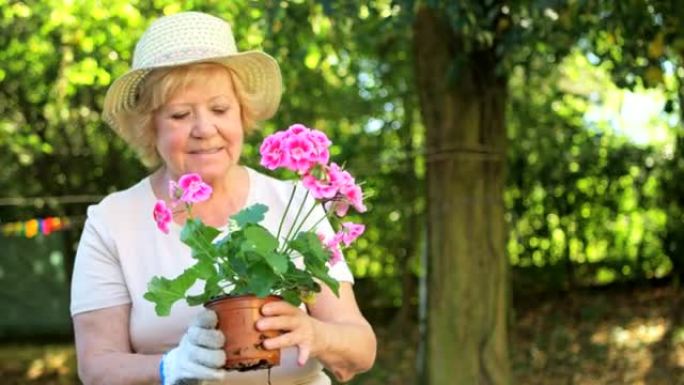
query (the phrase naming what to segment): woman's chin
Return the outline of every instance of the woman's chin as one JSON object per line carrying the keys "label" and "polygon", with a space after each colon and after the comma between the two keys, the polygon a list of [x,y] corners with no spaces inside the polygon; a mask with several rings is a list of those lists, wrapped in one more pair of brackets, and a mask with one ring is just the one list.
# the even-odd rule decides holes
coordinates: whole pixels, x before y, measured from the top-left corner
{"label": "woman's chin", "polygon": [[233,164],[225,162],[222,163],[208,162],[203,163],[199,162],[194,162],[192,163],[186,164],[185,173],[196,173],[200,175],[202,179],[206,182],[211,183],[215,181],[228,176],[228,173]]}
{"label": "woman's chin", "polygon": [[225,167],[201,167],[195,171],[192,171],[199,174],[205,182],[212,184],[216,181],[227,177],[228,173],[228,168],[224,166]]}

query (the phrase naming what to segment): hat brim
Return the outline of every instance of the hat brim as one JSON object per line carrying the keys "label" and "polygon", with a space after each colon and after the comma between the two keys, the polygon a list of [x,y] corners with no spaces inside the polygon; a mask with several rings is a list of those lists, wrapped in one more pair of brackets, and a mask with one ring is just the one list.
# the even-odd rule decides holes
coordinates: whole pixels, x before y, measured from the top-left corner
{"label": "hat brim", "polygon": [[208,58],[197,60],[180,61],[162,66],[131,70],[114,81],[110,86],[105,97],[103,109],[103,119],[116,130],[120,131],[124,127],[116,127],[114,116],[121,112],[132,110],[136,104],[139,85],[147,74],[155,69],[166,68],[199,63],[217,63],[228,67],[236,73],[249,96],[255,120],[259,121],[268,119],[274,115],[278,108],[282,92],[282,79],[279,67],[275,59],[269,55],[259,51],[246,51],[227,56]]}

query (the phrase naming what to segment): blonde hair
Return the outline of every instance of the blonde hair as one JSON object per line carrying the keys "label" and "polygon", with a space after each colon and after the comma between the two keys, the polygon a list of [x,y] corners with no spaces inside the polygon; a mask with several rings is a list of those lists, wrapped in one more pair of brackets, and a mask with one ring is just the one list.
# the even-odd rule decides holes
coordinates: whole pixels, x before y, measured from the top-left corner
{"label": "blonde hair", "polygon": [[131,110],[123,111],[113,116],[119,134],[135,151],[144,165],[150,168],[156,167],[161,160],[156,148],[156,133],[153,117],[154,112],[165,104],[175,93],[184,89],[194,82],[203,82],[210,76],[225,70],[231,80],[236,97],[240,106],[242,125],[246,135],[256,130],[256,121],[253,107],[254,102],[237,75],[231,68],[217,63],[196,63],[194,64],[152,70],[147,74],[137,87],[138,93],[135,107]]}

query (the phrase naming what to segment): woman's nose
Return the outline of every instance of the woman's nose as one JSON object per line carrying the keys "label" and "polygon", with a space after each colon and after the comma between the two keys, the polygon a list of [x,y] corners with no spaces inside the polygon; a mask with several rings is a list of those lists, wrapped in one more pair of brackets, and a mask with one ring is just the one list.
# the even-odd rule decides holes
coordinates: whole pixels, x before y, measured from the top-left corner
{"label": "woman's nose", "polygon": [[193,128],[191,134],[195,137],[207,137],[213,135],[217,130],[214,120],[212,118],[210,113],[203,111],[198,111],[195,115],[195,119],[193,123]]}

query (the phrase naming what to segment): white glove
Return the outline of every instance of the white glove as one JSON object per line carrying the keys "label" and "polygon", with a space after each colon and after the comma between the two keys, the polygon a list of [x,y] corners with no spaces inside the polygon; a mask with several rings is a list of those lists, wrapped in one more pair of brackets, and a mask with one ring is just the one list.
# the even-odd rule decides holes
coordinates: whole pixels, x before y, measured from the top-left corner
{"label": "white glove", "polygon": [[210,309],[205,309],[195,317],[179,345],[163,356],[160,369],[163,374],[162,385],[181,385],[197,383],[201,380],[223,380],[227,372],[221,368],[225,365],[226,356],[223,347],[225,339],[222,333],[215,328],[218,321],[216,313]]}

